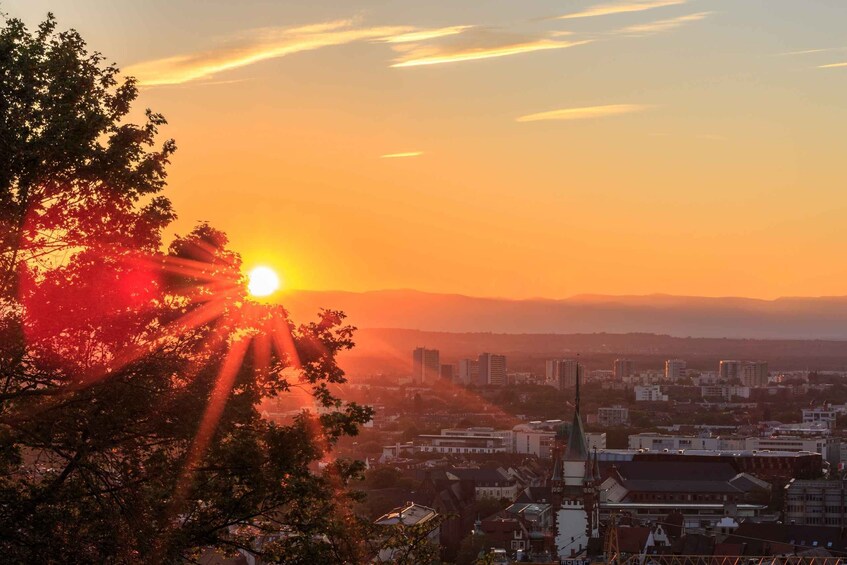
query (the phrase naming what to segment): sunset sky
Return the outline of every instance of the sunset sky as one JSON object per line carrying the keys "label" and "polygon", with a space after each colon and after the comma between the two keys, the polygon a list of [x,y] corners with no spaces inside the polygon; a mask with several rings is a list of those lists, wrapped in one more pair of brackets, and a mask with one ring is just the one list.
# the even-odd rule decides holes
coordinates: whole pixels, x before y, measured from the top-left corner
{"label": "sunset sky", "polygon": [[847,295],[847,3],[843,0],[473,0],[385,1],[313,0],[306,2],[259,0],[6,0],[0,9],[34,26],[48,11],[144,84],[139,105],[163,113],[171,123],[164,132],[178,141],[167,190],[180,217],[173,231],[183,233],[203,219],[226,231],[248,266],[266,264],[278,269],[288,288],[358,290],[404,288],[485,296],[561,298],[580,293],[629,294],[662,293],[717,296]]}

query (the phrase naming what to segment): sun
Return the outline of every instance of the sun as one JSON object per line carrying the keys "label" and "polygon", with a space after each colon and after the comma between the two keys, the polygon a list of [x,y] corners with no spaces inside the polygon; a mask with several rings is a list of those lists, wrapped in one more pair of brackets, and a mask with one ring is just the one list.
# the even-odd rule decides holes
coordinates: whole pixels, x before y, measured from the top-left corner
{"label": "sun", "polygon": [[248,281],[247,288],[249,293],[255,297],[265,297],[269,296],[278,290],[280,286],[280,281],[278,276],[275,271],[268,267],[264,266],[260,266],[251,270],[248,275]]}

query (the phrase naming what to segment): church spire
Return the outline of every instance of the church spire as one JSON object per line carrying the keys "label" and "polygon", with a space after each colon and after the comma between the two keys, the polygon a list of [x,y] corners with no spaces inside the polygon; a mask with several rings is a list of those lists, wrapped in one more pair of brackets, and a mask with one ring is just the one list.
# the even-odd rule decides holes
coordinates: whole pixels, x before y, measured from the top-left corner
{"label": "church spire", "polygon": [[575,410],[578,415],[580,411],[580,380],[581,374],[580,368],[579,357],[577,354],[576,375],[576,380],[575,403]]}
{"label": "church spire", "polygon": [[564,456],[564,460],[579,461],[585,461],[589,459],[589,454],[585,438],[585,434],[580,414],[580,366],[577,362],[576,377],[576,386],[575,405],[574,415],[570,430],[567,447]]}

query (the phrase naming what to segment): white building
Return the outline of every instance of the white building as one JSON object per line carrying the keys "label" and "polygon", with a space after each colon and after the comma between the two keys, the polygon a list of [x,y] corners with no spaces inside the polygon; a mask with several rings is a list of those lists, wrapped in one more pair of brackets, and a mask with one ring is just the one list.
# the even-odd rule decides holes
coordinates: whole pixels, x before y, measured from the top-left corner
{"label": "white building", "polygon": [[653,451],[662,451],[677,452],[681,450],[739,450],[744,449],[744,438],[734,438],[686,436],[679,436],[645,432],[645,433],[629,435],[629,448],[635,450],[643,449]]}
{"label": "white building", "polygon": [[552,452],[552,447],[555,440],[556,432],[548,430],[532,429],[529,425],[522,424],[517,426],[513,429],[514,439],[514,453],[529,454],[545,459],[550,459]]}
{"label": "white building", "polygon": [[668,395],[662,394],[660,385],[639,385],[634,387],[635,397],[635,402],[668,402]]}
{"label": "white building", "polygon": [[802,420],[804,424],[811,424],[824,423],[827,427],[831,429],[836,427],[836,422],[838,411],[829,406],[802,409]]}
{"label": "white building", "polygon": [[440,434],[423,434],[418,436],[420,451],[433,453],[450,454],[477,454],[510,453],[514,452],[514,430],[497,430],[485,427],[472,427],[470,428],[442,429]]}
{"label": "white building", "polygon": [[836,466],[840,459],[840,442],[839,438],[827,437],[775,436],[767,437],[701,437],[647,433],[629,435],[629,448],[635,450],[643,449],[653,451],[677,452],[681,450],[740,451],[776,451],[820,453],[824,459]]}

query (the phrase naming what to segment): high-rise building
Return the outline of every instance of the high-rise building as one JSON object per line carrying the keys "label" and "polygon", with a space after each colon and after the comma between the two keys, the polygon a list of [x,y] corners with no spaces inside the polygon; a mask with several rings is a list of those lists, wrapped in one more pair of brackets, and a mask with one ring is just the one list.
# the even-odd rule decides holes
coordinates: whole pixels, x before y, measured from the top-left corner
{"label": "high-rise building", "polygon": [[458,382],[464,385],[477,384],[479,383],[479,363],[477,360],[469,359],[461,359],[458,363]]}
{"label": "high-rise building", "polygon": [[769,372],[767,362],[763,361],[720,360],[719,369],[719,379],[722,381],[740,380],[744,386],[753,387],[761,387],[767,385]]}
{"label": "high-rise building", "polygon": [[665,380],[674,381],[680,380],[686,376],[686,363],[684,360],[676,359],[671,359],[665,361],[665,369],[664,376]]}
{"label": "high-rise building", "polygon": [[723,381],[727,381],[741,378],[740,377],[740,373],[742,362],[737,360],[721,360],[719,364],[719,379]]}
{"label": "high-rise building", "polygon": [[481,353],[478,358],[479,374],[479,384],[484,385],[503,386],[507,384],[506,369],[506,356],[487,353]]}
{"label": "high-rise building", "polygon": [[634,372],[632,360],[627,359],[617,359],[614,361],[613,372],[613,377],[615,381],[621,381],[626,378],[629,378]]}
{"label": "high-rise building", "polygon": [[440,375],[442,379],[452,382],[454,380],[455,366],[452,364],[441,364],[440,371]]}
{"label": "high-rise building", "polygon": [[768,367],[768,363],[764,361],[753,361],[746,362],[742,365],[740,373],[740,378],[744,386],[751,387],[762,387],[767,386],[769,373]]}
{"label": "high-rise building", "polygon": [[547,382],[560,390],[575,387],[578,373],[581,377],[585,370],[580,363],[575,359],[557,359],[557,360],[547,360]]}
{"label": "high-rise building", "polygon": [[440,363],[440,355],[438,350],[419,347],[414,350],[412,354],[412,375],[413,383],[419,385],[431,384],[436,382],[440,377],[441,364]]}

